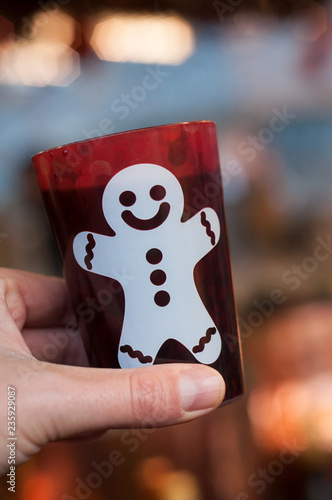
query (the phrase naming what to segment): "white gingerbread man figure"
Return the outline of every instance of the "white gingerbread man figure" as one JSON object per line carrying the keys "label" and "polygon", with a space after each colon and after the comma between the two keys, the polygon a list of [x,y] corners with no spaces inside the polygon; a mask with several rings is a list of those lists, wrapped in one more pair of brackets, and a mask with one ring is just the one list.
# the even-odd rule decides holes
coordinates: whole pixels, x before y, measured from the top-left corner
{"label": "white gingerbread man figure", "polygon": [[[102,203],[104,215],[109,225],[115,232],[114,237],[82,231],[74,238],[73,249],[76,260],[83,269],[118,280],[123,287],[125,298],[125,310],[118,354],[119,365],[124,369],[153,364],[159,350],[166,340],[173,339],[183,344],[200,363],[211,364],[219,357],[221,350],[221,337],[198,293],[194,279],[194,266],[217,244],[220,234],[220,225],[218,217],[214,210],[207,207],[185,222],[181,222],[184,206],[184,199],[181,185],[173,174],[165,168],[154,164],[136,164],[123,169],[110,180],[104,191]],[[130,278],[122,279],[123,274]]]}

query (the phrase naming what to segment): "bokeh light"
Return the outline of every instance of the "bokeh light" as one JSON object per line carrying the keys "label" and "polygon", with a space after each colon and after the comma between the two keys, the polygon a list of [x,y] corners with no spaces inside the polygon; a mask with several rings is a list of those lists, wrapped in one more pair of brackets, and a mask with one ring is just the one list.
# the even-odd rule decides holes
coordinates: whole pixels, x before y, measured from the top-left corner
{"label": "bokeh light", "polygon": [[41,87],[48,85],[67,86],[80,75],[80,65],[79,56],[71,47],[75,40],[76,34],[76,27],[74,19],[61,11],[53,12],[38,12],[29,21],[26,17],[21,31],[22,37],[5,38],[0,45],[0,83],[5,84],[34,86]]}
{"label": "bokeh light", "polygon": [[194,50],[194,33],[190,24],[182,18],[176,15],[146,14],[115,13],[96,23],[91,39],[91,45],[100,59],[120,62],[132,62],[150,64],[158,64],[179,65],[189,58]]}
{"label": "bokeh light", "polygon": [[0,77],[0,83],[16,85],[24,85],[40,87],[48,85],[67,86],[80,75],[80,70],[79,55],[67,45],[61,43],[39,42],[21,40],[14,42],[6,42],[0,45],[0,64],[1,68]]}
{"label": "bokeh light", "polygon": [[49,13],[38,11],[33,17],[31,21],[29,38],[36,40],[51,42],[51,41],[64,43],[69,46],[73,45],[76,35],[76,24],[74,19],[66,13],[59,11],[55,13]]}

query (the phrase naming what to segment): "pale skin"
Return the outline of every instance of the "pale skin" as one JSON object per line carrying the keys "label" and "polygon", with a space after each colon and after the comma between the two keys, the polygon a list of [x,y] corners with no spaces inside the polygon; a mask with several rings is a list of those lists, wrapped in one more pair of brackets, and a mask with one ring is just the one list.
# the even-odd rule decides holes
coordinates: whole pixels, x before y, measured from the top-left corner
{"label": "pale skin", "polygon": [[15,387],[16,411],[16,466],[22,464],[49,442],[76,437],[87,433],[94,434],[108,429],[152,426],[161,427],[192,420],[210,412],[219,406],[225,394],[225,386],[221,375],[211,368],[203,365],[180,364],[169,364],[132,369],[105,369],[89,367],[80,335],[69,337],[65,348],[57,350],[57,357],[50,362],[45,357],[45,348],[59,331],[65,336],[65,326],[74,319],[65,285],[63,280],[19,271],[0,268],[0,394],[2,399],[0,403],[0,475],[8,472],[8,415],[7,396],[8,386]]}

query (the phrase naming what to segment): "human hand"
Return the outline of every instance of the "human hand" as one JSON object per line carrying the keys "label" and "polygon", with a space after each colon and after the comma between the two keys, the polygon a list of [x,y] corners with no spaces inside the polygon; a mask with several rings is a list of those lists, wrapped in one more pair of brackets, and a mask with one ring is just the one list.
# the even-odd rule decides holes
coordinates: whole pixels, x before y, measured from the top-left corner
{"label": "human hand", "polygon": [[[67,336],[65,327],[74,317],[63,280],[14,270],[0,269],[0,393],[2,398],[6,397],[8,386],[15,388],[15,438],[15,466],[27,460],[49,442],[109,429],[151,426],[160,427],[192,420],[214,410],[223,399],[225,391],[224,381],[219,373],[206,365],[170,364],[123,370],[119,369],[89,368],[80,336]],[[0,475],[8,471],[8,424],[7,401],[1,400],[0,405]],[[50,334],[57,336],[58,332],[69,337],[64,349],[58,349],[58,356],[50,363],[45,358],[46,347],[50,345]]]}

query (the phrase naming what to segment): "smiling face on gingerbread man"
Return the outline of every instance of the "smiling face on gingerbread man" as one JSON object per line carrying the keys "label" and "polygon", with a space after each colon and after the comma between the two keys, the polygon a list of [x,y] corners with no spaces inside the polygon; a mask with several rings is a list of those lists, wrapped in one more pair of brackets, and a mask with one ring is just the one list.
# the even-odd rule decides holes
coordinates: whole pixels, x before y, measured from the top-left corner
{"label": "smiling face on gingerbread man", "polygon": [[128,167],[115,175],[105,189],[103,197],[103,211],[109,225],[116,231],[152,231],[164,225],[180,219],[183,211],[184,201],[181,187],[175,176],[164,168],[149,164],[141,164]]}

